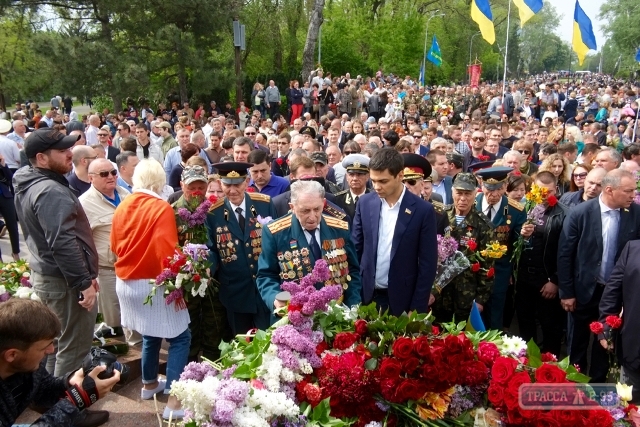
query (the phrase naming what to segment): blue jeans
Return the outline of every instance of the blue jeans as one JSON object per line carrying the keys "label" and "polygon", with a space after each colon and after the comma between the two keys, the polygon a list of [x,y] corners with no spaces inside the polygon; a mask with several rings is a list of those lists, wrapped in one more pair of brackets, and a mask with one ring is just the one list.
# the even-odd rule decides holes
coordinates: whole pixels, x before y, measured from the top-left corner
{"label": "blue jeans", "polygon": [[[191,334],[188,328],[185,331],[176,337],[166,339],[169,344],[167,367],[166,368],[166,381],[165,394],[170,390],[172,382],[179,379],[179,377],[187,363],[191,339]],[[157,381],[159,369],[159,355],[163,338],[148,336],[143,335],[142,358],[142,380],[143,384],[151,384]]]}

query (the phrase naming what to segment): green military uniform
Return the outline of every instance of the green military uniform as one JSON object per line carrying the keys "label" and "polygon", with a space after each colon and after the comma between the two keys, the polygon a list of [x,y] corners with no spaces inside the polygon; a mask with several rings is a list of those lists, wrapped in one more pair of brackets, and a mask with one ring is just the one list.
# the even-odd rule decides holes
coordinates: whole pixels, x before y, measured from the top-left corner
{"label": "green military uniform", "polygon": [[434,114],[433,107],[434,107],[432,98],[429,95],[429,99],[424,100],[426,99],[423,98],[418,105],[418,108],[420,115],[425,117],[427,121],[432,118],[433,118]]}
{"label": "green military uniform", "polygon": [[480,108],[482,104],[482,96],[478,93],[474,94],[471,94],[471,95],[467,97],[466,105],[467,109],[467,115],[471,115],[475,110]]}
{"label": "green military uniform", "polygon": [[445,234],[447,229],[450,225],[448,215],[446,211],[448,206],[438,201],[428,200],[434,208],[436,215],[436,224],[437,234],[441,235]]}
{"label": "green military uniform", "polygon": [[[275,297],[280,291],[280,284],[285,281],[298,280],[312,271],[316,261],[307,239],[306,234],[296,216],[290,213],[274,222],[269,223],[264,230],[263,239],[263,250],[258,262],[258,271],[257,284],[261,296],[268,308],[273,309]],[[330,285],[340,284],[343,288],[343,298],[346,305],[350,306],[361,303],[361,281],[358,260],[355,247],[350,237],[348,223],[323,214],[320,223],[320,238],[318,242],[322,258],[327,261],[332,277],[323,284]],[[277,319],[272,315],[272,322]],[[316,287],[323,286],[319,282]]]}
{"label": "green military uniform", "polygon": [[[210,289],[209,294],[204,297],[190,297],[187,301],[187,307],[189,311],[190,319],[191,344],[189,354],[189,360],[196,360],[199,354],[211,360],[216,360],[221,356],[218,347],[221,341],[228,338],[228,326],[225,309],[220,302],[219,296]],[[179,244],[184,245],[186,241],[193,243],[206,244],[207,240],[201,241],[195,236],[186,233],[188,226],[177,214],[179,208],[192,209],[182,195],[177,201],[172,204],[175,213]],[[181,179],[184,183],[193,182],[198,179],[207,183],[207,175],[203,168],[195,165],[184,170]]]}
{"label": "green military uniform", "polygon": [[412,103],[416,105],[416,108],[420,103],[420,99],[419,95],[415,94],[411,95],[407,95],[404,97],[403,104],[403,109],[406,113],[408,111],[409,107]]}
{"label": "green military uniform", "polygon": [[[502,195],[499,208],[494,212],[492,211],[491,221],[495,229],[496,240],[502,245],[506,245],[508,249],[507,253],[501,258],[495,261],[495,275],[494,284],[490,300],[482,314],[488,328],[500,330],[504,324],[503,314],[512,273],[511,257],[513,245],[517,240],[522,227],[526,219],[526,212],[521,204]],[[496,190],[504,186],[509,173],[514,169],[506,167],[494,167],[478,171],[477,175],[482,177],[484,186],[491,190]],[[484,194],[479,194],[476,198],[476,210],[483,213],[483,204]]]}
{"label": "green military uniform", "polygon": [[[350,154],[343,159],[342,164],[348,174],[355,174],[356,173],[365,175],[369,174],[369,159],[367,156],[360,154]],[[350,188],[348,188],[335,194],[335,202],[351,219],[355,218],[357,198],[353,196]],[[370,190],[365,185],[365,193],[363,194],[369,193]]]}
{"label": "green military uniform", "polygon": [[207,222],[211,231],[212,271],[217,271],[217,276],[220,283],[220,300],[225,307],[233,335],[245,333],[253,327],[265,330],[269,325],[269,311],[261,299],[256,286],[257,262],[262,249],[262,239],[263,227],[258,218],[276,217],[275,208],[269,196],[258,193],[245,193],[244,230],[240,227],[238,218],[228,199],[220,200],[212,206]]}

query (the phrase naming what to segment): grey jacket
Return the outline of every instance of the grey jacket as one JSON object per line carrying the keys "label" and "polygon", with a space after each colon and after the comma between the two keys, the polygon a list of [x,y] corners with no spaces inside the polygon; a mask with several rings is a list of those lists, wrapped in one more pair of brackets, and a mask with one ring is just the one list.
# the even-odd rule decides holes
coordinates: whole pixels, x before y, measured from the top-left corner
{"label": "grey jacket", "polygon": [[64,176],[50,170],[31,167],[20,168],[13,176],[13,183],[15,190],[15,205],[25,239],[31,255],[30,267],[39,274],[57,277],[65,279],[69,287],[81,291],[87,289],[98,274],[98,256],[88,219],[76,195],[70,187]]}
{"label": "grey jacket", "polygon": [[270,87],[272,86],[268,86],[265,90],[266,93],[265,100],[266,103],[279,102],[281,102],[280,94],[279,90],[276,86]]}

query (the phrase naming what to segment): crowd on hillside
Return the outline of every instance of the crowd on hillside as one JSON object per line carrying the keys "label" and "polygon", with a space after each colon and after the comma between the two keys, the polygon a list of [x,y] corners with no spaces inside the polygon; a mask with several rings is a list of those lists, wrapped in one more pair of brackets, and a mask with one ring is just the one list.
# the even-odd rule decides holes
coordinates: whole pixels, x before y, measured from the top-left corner
{"label": "crowd on hillside", "polygon": [[[202,103],[130,104],[120,113],[107,111],[80,117],[61,99],[46,108],[18,103],[0,122],[0,212],[4,220],[0,237],[9,232],[14,260],[20,256],[18,218],[29,250],[34,291],[59,317],[63,327],[55,355],[47,359],[47,370],[58,377],[76,367],[90,346],[97,310],[117,336],[133,345],[143,342],[143,399],[169,388],[189,360],[218,357],[218,341],[253,328],[267,328],[274,320],[273,311],[282,303],[273,296],[281,281],[293,277],[309,260],[341,258],[338,265],[347,303],[377,303],[395,313],[432,310],[438,321],[465,320],[476,303],[487,328],[503,329],[540,343],[543,352],[564,353],[597,383],[606,381],[609,364],[606,343],[591,345],[590,323],[620,313],[623,305],[633,305],[636,291],[629,290],[640,237],[640,206],[635,204],[640,148],[637,124],[639,84],[599,74],[577,77],[546,74],[498,85],[421,87],[411,76],[401,77],[379,71],[372,77],[331,76],[318,69],[306,80],[279,89],[273,81],[255,84],[248,103]],[[160,303],[142,307],[142,293],[162,267],[157,252],[185,242],[184,222],[201,193],[212,201],[207,221],[213,273],[221,286],[212,303],[202,302],[177,311]],[[496,241],[507,250],[501,259],[481,258],[444,287],[432,288],[438,265],[437,242],[450,236],[468,256]],[[630,381],[640,392],[640,351],[635,341],[638,311],[625,310],[623,328],[615,349]],[[543,189],[548,198],[535,220],[525,208],[529,192]],[[157,378],[157,355],[162,338],[170,342],[167,380]],[[179,402],[171,399],[164,414],[180,415]],[[517,264],[510,259],[516,247],[523,251]],[[262,227],[257,218],[274,220]]]}

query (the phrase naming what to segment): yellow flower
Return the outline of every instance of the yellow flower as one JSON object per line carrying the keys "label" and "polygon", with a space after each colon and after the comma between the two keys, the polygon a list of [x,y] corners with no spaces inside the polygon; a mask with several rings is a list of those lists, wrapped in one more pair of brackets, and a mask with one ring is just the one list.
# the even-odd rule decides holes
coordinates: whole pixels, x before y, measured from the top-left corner
{"label": "yellow flower", "polygon": [[632,398],[632,392],[633,386],[622,384],[618,382],[616,385],[616,392],[621,400],[627,402],[631,400]]}
{"label": "yellow flower", "polygon": [[417,404],[416,411],[421,418],[426,420],[439,419],[443,418],[448,409],[450,403],[455,390],[453,387],[442,393],[437,393],[429,392],[424,395]]}

